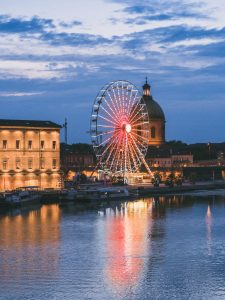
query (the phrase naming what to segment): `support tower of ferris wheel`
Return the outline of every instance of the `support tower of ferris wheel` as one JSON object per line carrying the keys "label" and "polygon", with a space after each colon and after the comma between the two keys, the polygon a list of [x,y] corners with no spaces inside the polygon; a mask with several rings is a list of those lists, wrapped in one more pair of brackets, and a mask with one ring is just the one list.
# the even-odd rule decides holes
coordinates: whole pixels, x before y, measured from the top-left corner
{"label": "support tower of ferris wheel", "polygon": [[123,80],[118,80],[105,85],[99,92],[94,102],[91,115],[90,128],[92,143],[97,159],[97,167],[102,170],[109,172],[115,176],[139,172],[141,166],[143,163],[151,176],[153,176],[145,160],[145,156],[147,152],[149,137],[149,125],[148,112],[145,104],[137,88],[130,82]]}

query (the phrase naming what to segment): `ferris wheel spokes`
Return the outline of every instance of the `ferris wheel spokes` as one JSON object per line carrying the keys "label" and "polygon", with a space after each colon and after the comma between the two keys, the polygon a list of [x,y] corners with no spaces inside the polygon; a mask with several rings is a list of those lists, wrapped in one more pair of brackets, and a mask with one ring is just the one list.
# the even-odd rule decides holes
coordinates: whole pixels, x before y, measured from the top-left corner
{"label": "ferris wheel spokes", "polygon": [[132,149],[132,145],[130,145],[129,141],[128,144],[128,149],[130,150],[130,154],[133,161],[135,173],[136,172],[138,171],[138,166],[135,159],[134,154],[134,150]]}
{"label": "ferris wheel spokes", "polygon": [[148,116],[146,107],[143,103],[137,89],[129,82],[120,80],[104,86],[96,98],[92,111],[91,126],[92,142],[99,164],[104,169],[110,170],[113,174],[122,174],[136,172],[139,168],[146,153],[148,145],[148,138],[149,132],[146,126],[148,122]]}
{"label": "ferris wheel spokes", "polygon": [[118,111],[118,106],[117,106],[115,101],[112,99],[112,96],[109,91],[111,90],[109,88],[104,95],[105,102],[106,100],[108,104],[110,108],[110,109],[114,109],[114,110],[117,115]]}
{"label": "ferris wheel spokes", "polygon": [[131,95],[129,107],[128,114],[130,114],[132,110],[134,105],[138,105],[140,101],[140,96],[138,96],[138,90],[132,90],[132,95]]}
{"label": "ferris wheel spokes", "polygon": [[114,132],[114,130],[110,130],[112,131],[107,131],[99,133],[95,136],[91,136],[93,137],[97,137],[107,134]]}
{"label": "ferris wheel spokes", "polygon": [[120,100],[117,96],[115,92],[115,88],[113,88],[112,92],[113,90],[113,98],[112,103],[114,101],[116,103],[118,110],[118,114],[121,114],[121,105]]}
{"label": "ferris wheel spokes", "polygon": [[[137,168],[138,170],[138,167],[141,163],[140,157],[139,156],[134,146],[133,147],[133,142],[131,145],[130,143],[131,150],[132,148],[133,157],[135,160]],[[135,158],[136,156],[136,160]]]}
{"label": "ferris wheel spokes", "polygon": [[109,120],[109,119],[102,116],[103,115],[98,115],[99,118],[103,119],[108,122],[114,125],[115,126],[118,124],[114,121]]}
{"label": "ferris wheel spokes", "polygon": [[114,116],[112,115],[102,106],[101,109],[111,118],[113,119],[111,120],[115,120],[115,114]]}
{"label": "ferris wheel spokes", "polygon": [[130,117],[132,121],[136,116],[140,115],[138,116],[143,117],[144,113],[143,112],[144,109],[143,109],[145,105],[143,107],[140,103],[139,107],[138,105],[134,105],[134,106],[130,114]]}
{"label": "ferris wheel spokes", "polygon": [[[109,98],[110,102],[108,100],[106,97],[106,95],[104,96],[105,102],[106,103],[108,108],[113,112],[115,118],[117,116],[118,112],[118,110],[111,98],[111,97],[108,92],[107,90],[107,94]],[[113,107],[111,107],[109,103],[113,103],[112,104]]]}
{"label": "ferris wheel spokes", "polygon": [[[116,134],[114,139],[110,139],[110,142],[109,143],[104,150],[103,153],[101,153],[102,158],[105,154],[106,154],[108,150],[115,141],[115,137],[118,135]],[[100,146],[100,144],[98,145],[99,149],[102,150],[100,149],[103,147],[99,147]],[[96,152],[96,157],[98,154],[97,150],[96,149],[97,154]],[[119,135],[119,132],[118,134]]]}

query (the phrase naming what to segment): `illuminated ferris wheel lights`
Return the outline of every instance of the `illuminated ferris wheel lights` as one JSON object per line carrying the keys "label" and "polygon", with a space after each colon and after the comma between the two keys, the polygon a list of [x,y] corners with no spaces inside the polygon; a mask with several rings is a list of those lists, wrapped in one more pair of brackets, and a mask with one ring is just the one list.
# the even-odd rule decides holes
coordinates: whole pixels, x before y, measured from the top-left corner
{"label": "illuminated ferris wheel lights", "polygon": [[129,133],[131,132],[132,126],[130,124],[126,124],[125,127],[126,132]]}
{"label": "illuminated ferris wheel lights", "polygon": [[137,89],[129,82],[120,80],[104,86],[104,87],[99,93],[95,101],[92,112],[91,125],[92,144],[93,144],[99,164],[104,170],[109,170],[113,173],[117,174],[127,172],[136,172],[143,161],[147,151],[148,143],[148,137],[149,133],[148,128],[148,115],[146,107],[142,102]]}

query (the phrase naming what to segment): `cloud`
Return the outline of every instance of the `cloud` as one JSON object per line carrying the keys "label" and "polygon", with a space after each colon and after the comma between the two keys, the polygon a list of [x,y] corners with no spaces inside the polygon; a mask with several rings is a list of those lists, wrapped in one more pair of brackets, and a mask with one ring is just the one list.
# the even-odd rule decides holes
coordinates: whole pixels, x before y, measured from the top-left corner
{"label": "cloud", "polygon": [[32,17],[32,18],[27,20],[25,19],[14,18],[10,18],[10,16],[5,15],[1,15],[0,18],[0,32],[7,33],[23,33],[30,32],[28,33],[42,32],[47,29],[51,29],[55,28],[55,25],[53,24],[53,20],[49,19],[42,19],[36,16]]}
{"label": "cloud", "polygon": [[164,37],[162,37],[161,42],[166,42],[164,43],[171,42],[178,42],[176,41],[186,40],[194,38],[221,38],[225,39],[225,28],[219,29],[207,29],[199,27],[179,26],[172,26],[169,28],[167,33],[166,31]]}
{"label": "cloud", "polygon": [[[141,25],[146,24],[153,21],[159,21],[178,20],[182,20],[182,24],[189,19],[194,18],[202,19],[203,18],[208,19],[209,17],[201,12],[193,10],[197,5],[190,6],[186,4],[179,2],[174,2],[174,0],[172,5],[162,1],[155,6],[153,5],[128,6],[122,10],[132,17],[125,18],[125,24],[132,24]],[[196,7],[199,8],[199,5]]]}
{"label": "cloud", "polygon": [[[122,44],[125,49],[129,49],[131,50],[138,49],[144,53],[143,49],[146,51],[148,45],[150,52],[166,53],[170,52],[172,48],[177,50],[179,53],[179,48],[183,51],[192,49],[197,54],[199,45],[199,49],[203,49],[203,46],[215,44],[214,45],[215,48],[217,44],[219,45],[225,41],[225,28],[218,30],[214,29],[208,30],[203,28],[195,27],[190,27],[182,25],[183,26],[174,26],[157,28],[133,33],[120,38]],[[194,49],[193,46],[197,46]]]}
{"label": "cloud", "polygon": [[78,46],[87,45],[92,46],[100,44],[109,43],[111,43],[111,40],[110,40],[98,35],[85,34],[79,33],[69,33],[63,32],[59,33],[53,32],[46,32],[41,35],[40,39],[54,45],[65,45]]}
{"label": "cloud", "polygon": [[71,22],[62,22],[58,23],[61,24],[59,25],[65,28],[73,28],[71,27],[82,25],[82,22],[80,21],[75,20]]}
{"label": "cloud", "polygon": [[0,92],[0,97],[25,97],[34,96],[41,95],[44,93],[42,92]]}
{"label": "cloud", "polygon": [[177,20],[182,19],[184,23],[185,19],[197,17],[200,19],[201,18],[207,18],[204,16],[198,15],[191,13],[181,12],[183,13],[171,13],[157,14],[147,15],[143,15],[139,17],[131,18],[126,19],[125,22],[127,24],[132,24],[141,25],[146,24],[153,21],[160,21]]}
{"label": "cloud", "polygon": [[156,8],[155,10],[154,6],[140,5],[134,5],[132,6],[128,6],[123,9],[123,11],[129,14],[143,14],[150,13],[152,14],[156,12]]}
{"label": "cloud", "polygon": [[129,18],[125,20],[126,25],[127,24],[131,24],[142,25],[147,23],[151,21],[157,21],[172,20],[174,17],[168,14],[158,14],[149,16],[144,16],[133,18]]}
{"label": "cloud", "polygon": [[72,45],[70,46],[92,45],[92,46],[105,43],[111,43],[110,39],[105,38],[99,35],[96,35],[84,33],[73,33],[65,32],[63,28],[71,28],[74,26],[82,25],[82,23],[76,20],[68,23],[64,22],[59,22],[57,29],[53,19],[43,19],[35,16],[30,19],[25,20],[24,18],[10,18],[10,16],[2,15],[0,17],[0,34],[4,33],[11,34],[20,34],[20,38],[36,39],[36,40],[48,42],[49,44],[56,45]]}
{"label": "cloud", "polygon": [[4,79],[15,78],[39,79],[46,80],[56,79],[61,80],[65,80],[71,77],[75,78],[80,73],[85,71],[86,74],[99,71],[97,65],[91,63],[87,63],[79,61],[75,62],[71,61],[65,61],[51,62],[47,61],[17,60],[0,60],[0,78]]}
{"label": "cloud", "polygon": [[[169,2],[164,0],[160,0],[145,1],[145,5],[140,1],[137,0],[132,2],[130,1],[125,1],[127,6],[121,10],[125,13],[124,19],[121,18],[121,22],[125,22],[126,24],[143,25],[156,21],[163,21],[178,20],[185,24],[190,19],[196,19],[196,18],[200,19],[204,18],[208,19],[210,17],[206,14],[202,12],[204,11],[199,9],[203,6],[200,2],[196,3],[190,3],[182,1],[172,0]],[[132,3],[137,3],[134,5],[129,5]],[[160,22],[159,25],[160,28]]]}

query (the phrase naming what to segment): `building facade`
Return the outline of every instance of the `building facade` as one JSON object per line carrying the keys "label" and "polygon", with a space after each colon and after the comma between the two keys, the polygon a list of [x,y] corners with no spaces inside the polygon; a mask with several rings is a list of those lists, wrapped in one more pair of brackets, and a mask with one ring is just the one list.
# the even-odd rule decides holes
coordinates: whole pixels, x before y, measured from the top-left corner
{"label": "building facade", "polygon": [[150,133],[149,146],[160,146],[164,144],[165,142],[165,116],[163,111],[159,104],[154,100],[151,94],[151,87],[148,83],[146,78],[146,82],[143,86],[143,99],[147,107],[149,119],[149,131]]}
{"label": "building facade", "polygon": [[0,120],[0,190],[11,190],[26,186],[36,186],[40,188],[57,188],[61,186],[60,163],[60,130],[61,126],[55,123],[48,121],[15,120]]}
{"label": "building facade", "polygon": [[61,164],[63,168],[64,169],[68,170],[72,169],[80,171],[82,171],[89,168],[93,168],[94,164],[94,161],[93,154],[81,153],[63,153],[61,159]]}
{"label": "building facade", "polygon": [[178,155],[173,155],[166,157],[160,157],[148,158],[147,161],[150,167],[171,168],[169,167],[186,167],[192,165],[193,165],[193,155],[191,154],[176,154]]}

